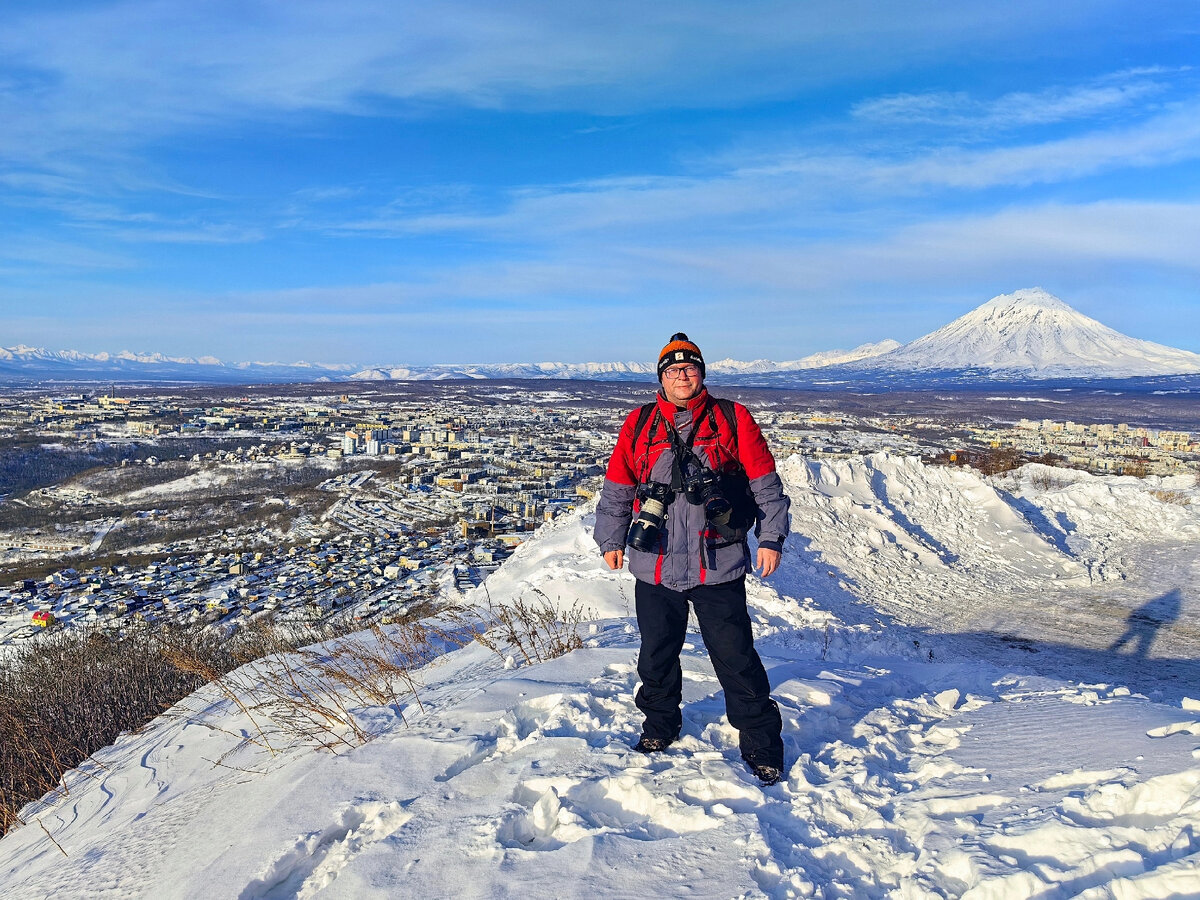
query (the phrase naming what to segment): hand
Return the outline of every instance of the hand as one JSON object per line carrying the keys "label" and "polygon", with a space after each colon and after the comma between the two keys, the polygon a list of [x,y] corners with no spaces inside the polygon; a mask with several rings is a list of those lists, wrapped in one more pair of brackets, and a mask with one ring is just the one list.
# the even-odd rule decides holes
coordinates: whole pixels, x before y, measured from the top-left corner
{"label": "hand", "polygon": [[624,559],[624,550],[614,550],[603,553],[603,558],[611,570],[619,570],[622,568]]}
{"label": "hand", "polygon": [[759,547],[757,553],[757,566],[761,578],[767,578],[776,571],[780,563],[781,557],[781,553],[775,550]]}

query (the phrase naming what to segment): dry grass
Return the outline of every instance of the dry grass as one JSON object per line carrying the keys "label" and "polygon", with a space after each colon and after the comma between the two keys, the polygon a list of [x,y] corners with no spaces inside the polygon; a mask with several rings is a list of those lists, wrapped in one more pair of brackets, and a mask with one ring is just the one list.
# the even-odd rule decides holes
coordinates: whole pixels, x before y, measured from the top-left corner
{"label": "dry grass", "polygon": [[509,654],[520,657],[527,664],[552,659],[583,646],[580,628],[590,612],[578,601],[564,610],[536,589],[533,598],[498,606],[489,600],[487,608],[444,612],[440,620],[452,623],[449,627],[432,624],[432,619],[417,618],[336,637],[299,649],[295,641],[273,629],[249,633],[246,656],[255,663],[226,674],[204,668],[202,661],[173,655],[175,665],[216,685],[227,700],[245,716],[251,727],[241,740],[274,755],[300,746],[337,752],[360,746],[375,737],[360,713],[366,709],[388,707],[403,721],[405,703],[410,701],[423,711],[417,670],[443,653],[475,640],[506,660]]}
{"label": "dry grass", "polygon": [[[178,655],[171,660],[177,667],[207,677],[250,723],[250,732],[243,734],[241,744],[252,744],[273,755],[298,747],[318,748],[335,752],[360,746],[375,737],[358,713],[365,708],[390,707],[403,720],[402,703],[410,698],[422,709],[416,670],[438,656],[449,646],[461,646],[473,635],[460,636],[416,620],[385,626],[374,625],[364,631],[339,636],[299,649],[290,638],[267,632],[255,637],[254,664],[226,674],[204,670],[202,661]],[[178,713],[190,717],[198,713],[183,706]]]}
{"label": "dry grass", "polygon": [[1187,506],[1192,504],[1193,498],[1183,491],[1173,490],[1156,489],[1150,491],[1151,495],[1162,502],[1174,505],[1183,506]]}
{"label": "dry grass", "polygon": [[478,610],[481,626],[474,638],[505,660],[510,653],[515,657],[518,653],[526,664],[553,659],[584,646],[580,631],[582,623],[593,617],[590,610],[577,600],[568,607],[559,607],[541,591],[535,588],[532,599],[517,598],[509,604],[499,605],[492,603],[489,593],[487,609]]}

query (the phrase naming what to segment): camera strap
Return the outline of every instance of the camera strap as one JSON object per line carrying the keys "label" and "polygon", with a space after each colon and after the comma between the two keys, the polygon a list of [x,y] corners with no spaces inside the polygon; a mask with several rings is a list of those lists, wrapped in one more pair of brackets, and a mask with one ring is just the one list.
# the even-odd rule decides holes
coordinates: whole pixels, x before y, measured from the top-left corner
{"label": "camera strap", "polygon": [[[696,420],[686,442],[679,437],[671,422],[667,422],[675,451],[675,462],[673,466],[672,485],[678,479],[680,489],[683,483],[683,473],[679,460],[683,458],[691,459],[705,469],[710,468],[705,462],[697,457],[693,449],[702,419],[707,418],[714,436],[719,435],[719,426],[713,411],[713,405],[709,404],[702,415]],[[716,544],[714,549],[741,543],[745,540],[748,530],[710,521],[709,526],[723,539],[723,543]],[[716,401],[721,404],[729,401]],[[736,421],[730,416],[730,422]],[[673,486],[672,490],[679,490]]]}
{"label": "camera strap", "polygon": [[700,462],[696,457],[693,449],[699,428],[698,423],[694,424],[686,441],[680,436],[673,423],[664,417],[664,421],[671,439],[673,454],[671,489],[673,493],[680,493],[684,486],[685,475],[684,468],[686,464],[685,460],[692,460],[698,463]]}

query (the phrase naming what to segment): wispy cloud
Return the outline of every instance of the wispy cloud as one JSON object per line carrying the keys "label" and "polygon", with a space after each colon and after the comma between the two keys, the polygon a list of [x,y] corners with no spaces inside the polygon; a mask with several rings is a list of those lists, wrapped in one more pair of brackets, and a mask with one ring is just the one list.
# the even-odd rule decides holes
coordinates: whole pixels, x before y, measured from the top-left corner
{"label": "wispy cloud", "polygon": [[932,125],[959,128],[1003,129],[1081,120],[1139,107],[1150,98],[1167,94],[1169,87],[1165,80],[1189,70],[1153,67],[1121,71],[1100,77],[1079,85],[1053,86],[1031,92],[1011,92],[992,99],[981,98],[965,92],[902,93],[864,100],[852,106],[851,115],[860,120],[891,125]]}
{"label": "wispy cloud", "polygon": [[1000,185],[1026,185],[1038,183],[1057,183],[1113,171],[1169,165],[1181,161],[1200,158],[1200,100],[1192,99],[1146,121],[1125,127],[1094,131],[1060,139],[980,150],[950,148],[933,152],[916,159],[879,165],[869,172],[871,179],[885,183],[963,188],[985,188]]}
{"label": "wispy cloud", "polygon": [[265,236],[261,229],[218,224],[198,224],[190,227],[169,228],[109,229],[106,234],[113,239],[133,243],[192,244],[241,244],[261,242]]}
{"label": "wispy cloud", "polygon": [[0,242],[0,259],[52,268],[117,270],[134,268],[136,264],[130,257],[115,253],[95,249],[82,244],[39,237],[17,236]]}
{"label": "wispy cloud", "polygon": [[603,234],[608,241],[627,242],[637,239],[657,246],[717,234],[788,235],[798,237],[884,229],[912,214],[895,205],[896,198],[1010,186],[1068,183],[1100,174],[1158,167],[1200,158],[1200,99],[1190,99],[1133,124],[1087,130],[1072,136],[981,148],[917,146],[905,154],[854,155],[818,148],[743,164],[733,157],[730,168],[712,173],[616,178],[515,189],[487,203],[488,210],[466,193],[456,199],[452,209],[430,212],[410,209],[409,204],[391,204],[371,215],[324,226],[338,232],[402,237],[446,233],[467,234],[505,244],[569,244],[583,235]]}
{"label": "wispy cloud", "polygon": [[883,8],[863,0],[829,0],[801,5],[773,0],[733,8],[714,0],[654,4],[514,1],[502,4],[452,0],[437,5],[369,0],[348,5],[320,0],[228,4],[218,1],[129,0],[69,8],[8,12],[0,43],[0,115],[7,126],[0,138],[0,155],[51,166],[62,153],[112,154],[176,132],[227,128],[245,120],[266,121],[304,111],[359,115],[388,113],[388,103],[454,104],[497,109],[571,109],[611,114],[674,105],[722,106],[786,96],[800,89],[904,69],[935,54],[948,61],[964,53],[962,34],[974,34],[972,52],[1013,53],[1012,39],[1060,28],[1067,9],[1078,8],[1077,38],[1090,40],[1123,15],[1121,3],[1062,0],[1052,14],[1042,2],[1014,0],[1002,10],[987,4],[926,4],[918,15],[909,7]]}
{"label": "wispy cloud", "polygon": [[548,309],[545,303],[563,299],[590,300],[607,306],[637,305],[652,295],[655,305],[677,313],[703,303],[726,304],[731,296],[788,299],[856,293],[866,284],[887,283],[895,290],[959,277],[990,278],[1025,270],[1029,276],[1135,264],[1200,272],[1200,203],[1105,202],[1076,204],[1046,204],[1008,208],[991,214],[944,217],[888,229],[870,237],[847,237],[837,240],[709,240],[700,245],[649,246],[585,241],[546,250],[543,257],[521,261],[501,259],[464,265],[430,264],[413,270],[408,281],[240,294],[237,306],[249,310],[337,310],[435,315],[457,309],[475,309],[482,301],[500,311],[522,308]]}

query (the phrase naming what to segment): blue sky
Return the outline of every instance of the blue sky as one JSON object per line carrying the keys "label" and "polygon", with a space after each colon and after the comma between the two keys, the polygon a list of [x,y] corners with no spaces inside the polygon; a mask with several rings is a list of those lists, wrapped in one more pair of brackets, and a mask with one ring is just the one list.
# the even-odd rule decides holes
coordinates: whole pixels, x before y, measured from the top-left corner
{"label": "blue sky", "polygon": [[790,359],[885,338],[911,341],[1000,293],[1040,285],[1101,322],[1134,336],[1200,352],[1200,67],[1200,4],[1189,2],[717,2],[377,2],[288,0],[89,2],[6,2],[0,36],[0,344],[288,362],[396,363],[652,359],[672,331],[685,329],[710,357]]}

